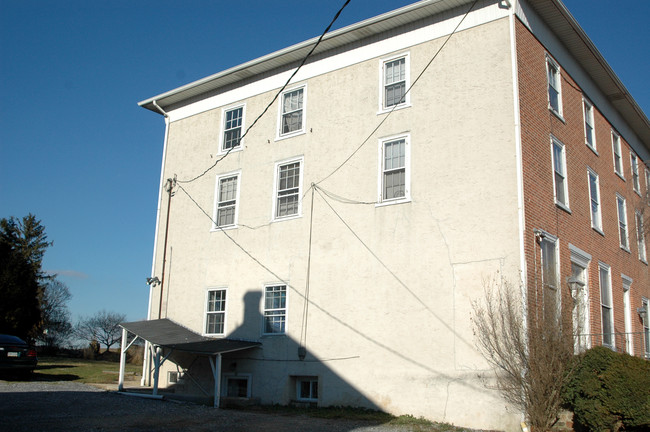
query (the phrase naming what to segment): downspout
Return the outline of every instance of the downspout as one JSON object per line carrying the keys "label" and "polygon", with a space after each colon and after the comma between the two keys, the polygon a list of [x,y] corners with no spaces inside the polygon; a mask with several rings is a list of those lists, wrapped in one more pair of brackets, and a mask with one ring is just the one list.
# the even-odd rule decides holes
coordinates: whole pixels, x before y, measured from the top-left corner
{"label": "downspout", "polygon": [[[168,114],[154,101],[151,102],[164,117],[165,123],[165,131],[163,149],[163,153],[160,172],[159,193],[157,209],[156,221],[153,252],[151,272],[150,273],[151,277],[155,277],[156,255],[158,235],[161,211],[161,205],[164,177],[164,171],[166,160],[166,153],[168,141],[170,120]],[[143,364],[143,369],[141,383],[142,386],[149,385],[151,381],[150,370],[151,372],[151,361],[150,350],[146,349],[148,342],[145,345],[145,356]],[[149,285],[150,290],[148,306],[147,319],[151,319],[153,289],[153,285]]]}

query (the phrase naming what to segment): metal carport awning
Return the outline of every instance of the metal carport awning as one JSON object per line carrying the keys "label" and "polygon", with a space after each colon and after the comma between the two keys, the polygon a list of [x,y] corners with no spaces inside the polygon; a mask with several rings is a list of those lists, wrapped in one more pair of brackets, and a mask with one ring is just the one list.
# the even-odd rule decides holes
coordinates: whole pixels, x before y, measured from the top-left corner
{"label": "metal carport awning", "polygon": [[[212,369],[215,382],[214,406],[218,408],[220,395],[219,388],[221,373],[221,355],[225,353],[243,350],[261,346],[261,342],[224,338],[216,339],[205,337],[169,319],[152,320],[122,323],[122,338],[120,368],[118,390],[123,391],[124,374],[126,359],[126,350],[139,338],[151,344],[155,351],[154,362],[154,382],[153,395],[157,397],[159,373],[160,367],[173,351],[179,351],[208,356]],[[162,348],[171,349],[166,357],[161,360]],[[134,334],[134,339],[127,345],[128,332]]]}

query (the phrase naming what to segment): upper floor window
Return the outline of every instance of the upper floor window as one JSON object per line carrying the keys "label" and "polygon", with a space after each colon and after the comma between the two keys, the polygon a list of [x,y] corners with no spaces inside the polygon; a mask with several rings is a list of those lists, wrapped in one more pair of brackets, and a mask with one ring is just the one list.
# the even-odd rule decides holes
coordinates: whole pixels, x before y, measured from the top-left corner
{"label": "upper floor window", "polygon": [[639,211],[636,211],[635,214],[636,225],[637,237],[638,255],[640,260],[647,263],[647,254],[645,238],[645,233],[643,213]]}
{"label": "upper floor window", "polygon": [[207,297],[205,327],[205,333],[213,335],[223,335],[225,332],[225,321],[226,299],[226,289],[215,289],[213,290],[208,290]]}
{"label": "upper floor window", "polygon": [[599,182],[599,178],[597,174],[593,171],[589,169],[588,172],[589,190],[591,206],[591,223],[592,227],[602,233],[602,221],[600,199]]}
{"label": "upper floor window", "polygon": [[287,305],[286,300],[287,292],[286,285],[277,285],[273,286],[266,286],[264,294],[264,321],[263,334],[284,334],[286,330],[286,319]]}
{"label": "upper floor window", "polygon": [[380,112],[389,110],[396,106],[408,106],[409,102],[409,95],[407,92],[409,88],[409,77],[410,73],[409,58],[409,54],[401,54],[403,55],[382,60],[381,81]]}
{"label": "upper floor window", "polygon": [[602,336],[602,344],[607,347],[614,348],[614,323],[612,297],[610,266],[599,262],[599,278],[600,292],[601,314]]}
{"label": "upper floor window", "polygon": [[387,138],[380,140],[380,163],[381,169],[379,187],[379,201],[384,203],[389,202],[402,201],[410,199],[410,156],[409,135],[406,135]]}
{"label": "upper floor window", "polygon": [[584,128],[585,130],[585,141],[587,145],[595,151],[596,149],[595,128],[593,106],[587,99],[583,99]]}
{"label": "upper floor window", "polygon": [[302,158],[284,162],[276,164],[275,200],[274,201],[274,214],[273,218],[277,219],[300,215],[300,210],[302,182]]}
{"label": "upper floor window", "polygon": [[223,111],[223,133],[222,138],[221,151],[224,152],[240,149],[242,132],[244,121],[244,106],[234,108]]}
{"label": "upper floor window", "polygon": [[280,119],[279,136],[280,138],[296,135],[304,132],[305,128],[305,115],[306,99],[305,94],[306,86],[293,89],[283,92],[280,98]]}
{"label": "upper floor window", "polygon": [[215,203],[215,209],[214,228],[220,227],[221,228],[233,226],[237,224],[237,205],[239,198],[239,188],[238,188],[240,173],[236,172],[222,175],[217,178],[217,187]]}
{"label": "upper floor window", "polygon": [[621,196],[617,194],[617,208],[619,229],[620,247],[625,250],[629,251],[628,227],[627,223],[626,206],[626,200]]}
{"label": "upper floor window", "polygon": [[547,76],[548,84],[548,97],[549,109],[551,110],[559,116],[562,116],[561,86],[560,66],[548,55],[546,59]]}
{"label": "upper floor window", "polygon": [[567,210],[569,206],[568,193],[568,188],[566,174],[566,161],[565,146],[559,141],[552,136],[551,142],[554,176],[554,183],[555,203]]}
{"label": "upper floor window", "polygon": [[631,170],[633,187],[634,191],[640,194],[640,181],[639,174],[638,159],[636,155],[632,153],[631,154]]}
{"label": "upper floor window", "polygon": [[623,178],[624,177],[623,170],[621,151],[621,147],[620,136],[612,130],[612,142],[614,163],[614,167],[616,174]]}

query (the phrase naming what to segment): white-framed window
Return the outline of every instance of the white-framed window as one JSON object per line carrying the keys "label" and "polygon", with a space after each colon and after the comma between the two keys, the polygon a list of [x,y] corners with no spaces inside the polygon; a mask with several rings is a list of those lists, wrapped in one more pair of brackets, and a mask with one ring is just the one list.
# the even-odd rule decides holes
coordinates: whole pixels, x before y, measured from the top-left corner
{"label": "white-framed window", "polygon": [[618,220],[619,229],[620,247],[625,250],[629,252],[629,245],[628,228],[626,208],[626,200],[621,195],[617,194],[616,198],[617,202],[617,206]]}
{"label": "white-framed window", "polygon": [[226,294],[227,290],[224,288],[219,288],[215,289],[207,289],[206,302],[205,329],[205,334],[210,335],[224,335],[226,326]]}
{"label": "white-framed window", "polygon": [[613,159],[615,173],[619,175],[622,178],[624,178],[622,158],[620,136],[615,132],[613,130],[611,134],[612,138],[613,155],[614,161]]}
{"label": "white-framed window", "polygon": [[276,220],[301,216],[301,200],[303,165],[303,157],[298,158],[276,163],[275,172],[275,185],[273,209],[273,219]]}
{"label": "white-framed window", "polygon": [[410,135],[406,134],[379,139],[379,163],[380,169],[378,186],[378,201],[381,203],[387,203],[402,202],[410,200]]}
{"label": "white-framed window", "polygon": [[560,314],[560,298],[561,294],[560,290],[559,275],[558,238],[547,233],[541,233],[539,243],[541,251],[542,277],[544,305],[544,313],[547,318],[559,319]]}
{"label": "white-framed window", "polygon": [[591,226],[596,230],[602,233],[602,219],[600,199],[599,180],[599,176],[592,170],[588,168],[588,181],[590,198],[591,214]]}
{"label": "white-framed window", "polygon": [[222,174],[217,176],[216,185],[213,226],[213,229],[232,227],[236,227],[237,223],[239,195],[239,187],[241,172],[237,172]]}
{"label": "white-framed window", "polygon": [[286,285],[269,285],[264,287],[264,300],[263,323],[263,334],[269,335],[274,334],[283,334],[286,332],[287,316],[287,289]]}
{"label": "white-framed window", "polygon": [[596,141],[595,130],[594,113],[593,104],[589,101],[587,99],[583,99],[584,130],[585,136],[585,141],[587,145],[596,153]]}
{"label": "white-framed window", "polygon": [[632,182],[633,186],[633,190],[639,194],[641,190],[640,187],[639,169],[638,164],[638,157],[633,153],[630,154],[631,166]]}
{"label": "white-framed window", "polygon": [[407,92],[410,86],[410,57],[408,53],[404,53],[388,58],[382,59],[380,63],[380,81],[379,112],[391,111],[394,107],[399,108],[410,106],[410,93]]}
{"label": "white-framed window", "polygon": [[614,322],[612,296],[610,267],[600,261],[599,266],[599,280],[600,292],[601,314],[601,322],[602,344],[613,349],[615,348],[614,332]]}
{"label": "white-framed window", "polygon": [[645,231],[643,214],[639,211],[635,211],[636,230],[637,236],[638,257],[642,262],[647,263],[647,252],[645,238]]}
{"label": "white-framed window", "polygon": [[223,153],[230,151],[240,150],[242,147],[241,138],[244,130],[245,110],[245,105],[234,107],[222,110],[222,123],[223,131],[221,138],[220,152]]}
{"label": "white-framed window", "polygon": [[546,57],[547,78],[548,84],[548,105],[550,110],[562,118],[561,82],[560,66],[548,55]]}
{"label": "white-framed window", "polygon": [[222,397],[239,398],[251,398],[252,375],[247,373],[236,373],[238,374],[229,373],[224,375],[223,373],[221,395]]}
{"label": "white-framed window", "polygon": [[589,335],[590,331],[589,310],[589,300],[588,267],[592,259],[591,255],[569,243],[571,266],[571,276],[569,280],[569,284],[573,301],[573,331],[575,336],[574,343],[574,352],[579,353],[591,347],[591,341]]}
{"label": "white-framed window", "polygon": [[623,299],[624,327],[625,335],[625,351],[632,356],[634,352],[633,345],[632,322],[631,312],[630,291],[633,280],[629,277],[623,274],[622,273]]}
{"label": "white-framed window", "polygon": [[314,402],[318,402],[319,392],[318,377],[314,376],[307,376],[305,377],[296,377],[296,399],[299,401]]}
{"label": "white-framed window", "polygon": [[277,138],[284,138],[294,136],[305,132],[306,114],[306,95],[307,85],[290,89],[282,93],[280,97],[279,120],[278,134]]}
{"label": "white-framed window", "polygon": [[168,384],[182,384],[184,381],[184,373],[179,371],[168,371]]}
{"label": "white-framed window", "polygon": [[645,316],[642,316],[643,331],[644,341],[644,349],[646,358],[650,358],[650,316],[649,318],[650,310],[650,301],[646,298],[642,298],[642,310],[645,310]]}
{"label": "white-framed window", "polygon": [[561,207],[567,210],[569,209],[569,201],[567,180],[566,173],[566,153],[564,144],[559,141],[555,137],[551,137],[551,146],[553,167],[554,175],[553,179],[554,183],[554,191],[555,203]]}

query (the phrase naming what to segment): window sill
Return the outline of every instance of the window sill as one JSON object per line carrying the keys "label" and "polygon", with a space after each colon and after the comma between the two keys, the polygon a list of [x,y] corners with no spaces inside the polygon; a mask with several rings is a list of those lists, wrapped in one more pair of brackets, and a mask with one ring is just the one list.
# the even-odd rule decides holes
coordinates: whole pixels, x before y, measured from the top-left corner
{"label": "window sill", "polygon": [[306,130],[304,129],[299,130],[301,131],[297,131],[281,135],[276,136],[275,141],[274,139],[275,142],[280,141],[294,137],[306,134]]}
{"label": "window sill", "polygon": [[648,266],[648,261],[644,259],[639,258],[641,259],[639,259],[640,261],[641,262],[647,266]]}
{"label": "window sill", "polygon": [[236,147],[232,148],[232,150],[228,151],[229,150],[224,150],[220,148],[219,153],[218,151],[217,156],[222,156],[226,154],[230,154],[238,152],[243,151],[243,145],[240,143],[241,144]]}
{"label": "window sill", "polygon": [[625,182],[626,180],[623,174],[617,171],[615,171],[615,173],[619,178]]}
{"label": "window sill", "polygon": [[412,107],[411,103],[409,102],[410,103],[405,103],[398,105],[395,107],[392,106],[388,108],[381,108],[377,113],[377,115],[380,115],[389,113],[392,111],[396,111]]}
{"label": "window sill", "polygon": [[375,204],[375,207],[381,207],[393,205],[408,203],[412,202],[411,197],[403,199],[397,200],[391,200],[379,202]]}
{"label": "window sill", "polygon": [[287,336],[286,333],[262,333],[261,336],[261,338],[274,338],[285,337]]}
{"label": "window sill", "polygon": [[599,153],[598,153],[596,148],[588,143],[586,142],[587,147],[597,156],[599,156]]}
{"label": "window sill", "polygon": [[604,237],[605,235],[603,231],[599,228],[598,227],[592,226],[592,229],[599,234]]}
{"label": "window sill", "polygon": [[236,223],[235,225],[231,225],[218,227],[219,226],[213,226],[210,230],[210,232],[218,232],[231,230],[236,229],[240,228],[239,227]]}
{"label": "window sill", "polygon": [[634,189],[633,190],[639,197],[643,197],[642,196],[640,192],[640,190]]}
{"label": "window sill", "polygon": [[555,201],[557,202],[555,202],[556,207],[557,207],[566,212],[569,214],[572,214],[572,212],[568,206],[560,202]]}
{"label": "window sill", "polygon": [[271,222],[272,223],[285,221],[297,219],[302,217],[302,214],[295,214],[297,215],[293,215],[281,217],[277,217],[272,219]]}
{"label": "window sill", "polygon": [[622,250],[630,254],[631,254],[631,252],[629,248],[623,245],[620,246],[621,250]]}
{"label": "window sill", "polygon": [[556,117],[563,123],[566,124],[566,121],[560,112],[557,111],[553,108],[549,106],[548,108],[551,113]]}

